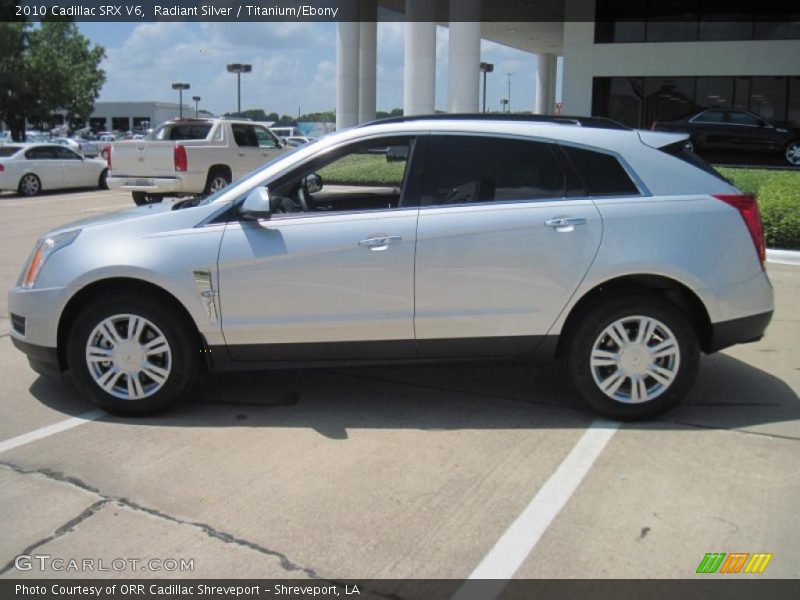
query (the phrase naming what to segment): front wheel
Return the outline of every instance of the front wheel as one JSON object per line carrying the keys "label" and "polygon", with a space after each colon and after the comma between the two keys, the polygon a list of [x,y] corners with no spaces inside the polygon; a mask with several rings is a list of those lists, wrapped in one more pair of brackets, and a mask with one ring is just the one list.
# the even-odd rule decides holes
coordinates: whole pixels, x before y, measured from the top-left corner
{"label": "front wheel", "polygon": [[598,413],[611,419],[628,421],[652,418],[677,405],[688,393],[697,374],[700,353],[698,340],[691,323],[684,313],[671,303],[657,297],[641,296],[630,296],[607,301],[585,314],[571,334],[568,343],[566,357],[569,377],[581,398]]}
{"label": "front wheel", "polygon": [[155,413],[167,407],[186,393],[199,372],[199,345],[195,333],[185,318],[154,300],[143,296],[112,296],[88,303],[76,319],[71,329],[67,348],[68,366],[76,386],[97,405],[113,413],[127,415],[138,415]]}
{"label": "front wheel", "polygon": [[794,140],[788,144],[785,150],[785,158],[788,163],[794,166],[800,166],[800,140]]}

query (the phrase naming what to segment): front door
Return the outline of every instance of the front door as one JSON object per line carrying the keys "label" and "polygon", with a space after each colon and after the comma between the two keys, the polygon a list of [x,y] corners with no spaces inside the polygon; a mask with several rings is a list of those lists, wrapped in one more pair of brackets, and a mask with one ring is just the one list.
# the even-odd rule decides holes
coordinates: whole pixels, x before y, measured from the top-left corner
{"label": "front door", "polygon": [[360,359],[413,357],[415,353],[413,322],[414,260],[419,199],[408,196],[404,190],[409,153],[403,161],[386,160],[392,146],[403,145],[413,149],[413,138],[379,140],[327,152],[269,184],[274,213],[269,220],[232,222],[227,225],[222,241],[218,265],[223,332],[232,360],[303,361],[321,359],[356,360]]}

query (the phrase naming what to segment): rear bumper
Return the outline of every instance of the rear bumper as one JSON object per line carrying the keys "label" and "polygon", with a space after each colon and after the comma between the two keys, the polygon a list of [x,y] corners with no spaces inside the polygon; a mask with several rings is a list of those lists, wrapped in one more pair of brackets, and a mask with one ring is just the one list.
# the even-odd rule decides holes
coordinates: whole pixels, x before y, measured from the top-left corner
{"label": "rear bumper", "polygon": [[109,189],[136,192],[142,192],[150,194],[186,193],[183,180],[176,178],[161,178],[113,176],[107,176],[107,182]]}
{"label": "rear bumper", "polygon": [[766,312],[736,319],[711,324],[711,338],[706,351],[712,353],[737,344],[759,341],[763,336],[765,331],[773,316],[773,311]]}
{"label": "rear bumper", "polygon": [[57,348],[41,346],[24,341],[12,336],[11,339],[13,345],[26,354],[30,365],[33,370],[42,375],[58,377],[62,372],[60,367]]}

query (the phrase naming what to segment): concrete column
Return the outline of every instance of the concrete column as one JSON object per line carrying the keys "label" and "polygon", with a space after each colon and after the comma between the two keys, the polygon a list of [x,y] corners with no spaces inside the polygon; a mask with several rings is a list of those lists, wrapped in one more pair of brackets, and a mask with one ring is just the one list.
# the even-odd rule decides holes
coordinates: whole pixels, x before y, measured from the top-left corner
{"label": "concrete column", "polygon": [[556,56],[552,54],[538,54],[538,67],[536,83],[535,114],[545,115],[554,114],[555,105]]}
{"label": "concrete column", "polygon": [[477,113],[479,109],[480,49],[481,35],[480,12],[480,0],[459,0],[450,4],[448,87],[448,113]]}
{"label": "concrete column", "polygon": [[435,3],[429,0],[406,0],[406,11],[404,62],[404,115],[429,114],[434,113],[435,107],[436,43]]}
{"label": "concrete column", "polygon": [[376,115],[376,70],[377,48],[377,0],[360,0],[361,17],[359,39],[359,94],[358,117],[359,123],[374,120]]}
{"label": "concrete column", "polygon": [[359,52],[360,22],[339,22],[337,30],[337,76],[336,99],[336,128],[340,130],[357,124],[359,113]]}

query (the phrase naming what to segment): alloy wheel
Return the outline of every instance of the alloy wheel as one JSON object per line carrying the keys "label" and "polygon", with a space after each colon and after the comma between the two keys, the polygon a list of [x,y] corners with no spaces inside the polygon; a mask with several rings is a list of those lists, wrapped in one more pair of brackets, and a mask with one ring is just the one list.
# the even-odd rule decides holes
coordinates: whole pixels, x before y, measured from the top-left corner
{"label": "alloy wheel", "polygon": [[666,391],[677,377],[680,366],[680,351],[677,339],[668,327],[656,319],[645,316],[630,316],[615,321],[603,330],[594,342],[590,356],[590,366],[594,382],[605,395],[616,401],[628,404],[637,404],[653,400]]}
{"label": "alloy wheel", "polygon": [[86,364],[95,383],[110,395],[126,400],[139,400],[153,395],[163,387],[170,375],[172,364],[172,356],[169,342],[161,330],[150,321],[138,315],[130,314],[117,314],[104,319],[92,331],[87,341],[85,352]]}
{"label": "alloy wheel", "polygon": [[800,166],[800,142],[794,142],[789,144],[786,150],[785,156],[787,161],[791,164],[796,166]]}
{"label": "alloy wheel", "polygon": [[24,195],[29,196],[33,196],[39,193],[40,189],[40,183],[38,179],[35,175],[29,174],[24,176],[20,184],[20,187]]}

